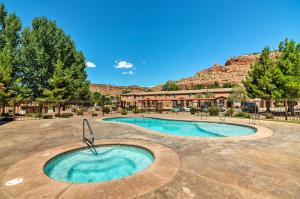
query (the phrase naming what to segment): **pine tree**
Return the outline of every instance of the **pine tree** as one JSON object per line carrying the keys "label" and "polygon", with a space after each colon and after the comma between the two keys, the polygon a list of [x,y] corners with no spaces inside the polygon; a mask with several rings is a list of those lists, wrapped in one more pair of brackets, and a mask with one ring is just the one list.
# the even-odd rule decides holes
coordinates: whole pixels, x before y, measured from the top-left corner
{"label": "pine tree", "polygon": [[70,72],[68,69],[64,69],[63,67],[63,63],[59,58],[58,60],[54,65],[54,71],[53,76],[49,80],[50,89],[45,89],[44,92],[45,99],[54,102],[54,104],[58,105],[58,114],[60,117],[60,113],[61,105],[67,101],[71,99],[71,94],[69,89],[71,81],[70,78]]}
{"label": "pine tree", "polygon": [[296,44],[293,40],[290,40],[286,39],[285,41],[280,43],[279,48],[280,56],[278,60],[278,67],[279,71],[278,80],[278,86],[283,92],[282,93],[282,97],[285,98],[299,98],[300,96],[300,44]]}
{"label": "pine tree", "polygon": [[[266,100],[270,100],[272,98],[277,98],[281,96],[282,95],[282,91],[277,89],[276,79],[278,71],[276,66],[276,62],[270,55],[270,51],[268,47],[264,48],[257,62],[252,65],[250,70],[246,79],[243,83],[250,98],[261,98]],[[269,103],[266,104],[268,104],[267,109],[268,113],[270,110]]]}

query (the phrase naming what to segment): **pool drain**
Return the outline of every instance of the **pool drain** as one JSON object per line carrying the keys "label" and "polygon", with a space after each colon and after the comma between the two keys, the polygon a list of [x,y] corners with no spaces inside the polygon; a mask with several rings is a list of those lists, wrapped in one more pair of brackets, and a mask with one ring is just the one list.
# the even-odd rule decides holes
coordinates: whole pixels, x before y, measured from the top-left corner
{"label": "pool drain", "polygon": [[23,178],[16,178],[11,180],[10,180],[5,183],[6,186],[13,186],[23,182]]}

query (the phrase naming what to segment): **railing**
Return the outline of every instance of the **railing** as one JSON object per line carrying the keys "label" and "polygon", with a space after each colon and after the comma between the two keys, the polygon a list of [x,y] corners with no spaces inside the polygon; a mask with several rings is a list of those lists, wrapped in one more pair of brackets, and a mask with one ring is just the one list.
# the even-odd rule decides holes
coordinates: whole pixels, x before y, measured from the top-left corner
{"label": "railing", "polygon": [[[93,153],[97,153],[97,152],[94,146],[94,134],[90,125],[87,119],[83,119],[83,142],[90,148]],[[89,130],[90,136],[91,134],[91,139],[89,139],[86,137],[85,128],[85,124],[86,124]]]}

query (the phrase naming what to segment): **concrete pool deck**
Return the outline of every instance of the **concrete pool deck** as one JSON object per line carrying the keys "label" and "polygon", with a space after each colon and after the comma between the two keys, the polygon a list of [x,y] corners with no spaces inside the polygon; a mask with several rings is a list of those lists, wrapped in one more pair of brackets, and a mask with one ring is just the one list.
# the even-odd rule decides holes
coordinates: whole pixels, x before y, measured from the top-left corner
{"label": "concrete pool deck", "polygon": [[[160,144],[172,149],[180,157],[180,167],[178,172],[168,183],[145,194],[137,194],[139,198],[266,198],[299,198],[300,194],[300,124],[262,121],[260,126],[273,130],[273,135],[259,139],[245,140],[231,140],[223,141],[178,139],[174,137],[143,132],[133,127],[120,124],[97,122],[95,118],[88,118],[95,133],[95,138],[100,141],[106,139],[127,139]],[[77,116],[69,119],[35,120],[31,121],[21,121],[13,122],[0,126],[0,178],[3,183],[6,174],[14,165],[32,155],[57,147],[79,143],[82,135],[82,118]],[[77,192],[78,198],[130,198],[131,196],[121,194],[117,189],[109,195],[102,195],[101,189],[92,194]],[[177,119],[200,120],[200,117],[186,114],[182,115],[169,114],[148,115]],[[44,183],[36,183],[35,190],[42,186],[46,186],[49,192],[63,188]],[[6,187],[1,183],[0,192],[0,198],[13,198],[12,194],[6,191]],[[224,122],[247,124],[249,120],[230,118]],[[60,195],[56,195],[56,198],[65,198],[63,193],[77,193],[65,186]],[[145,181],[141,184],[155,184],[155,181]],[[221,121],[217,118],[208,118],[208,121]],[[23,190],[29,193],[31,188]],[[37,198],[43,198],[42,193]],[[17,188],[21,184],[13,186]],[[55,198],[49,196],[47,198]]]}

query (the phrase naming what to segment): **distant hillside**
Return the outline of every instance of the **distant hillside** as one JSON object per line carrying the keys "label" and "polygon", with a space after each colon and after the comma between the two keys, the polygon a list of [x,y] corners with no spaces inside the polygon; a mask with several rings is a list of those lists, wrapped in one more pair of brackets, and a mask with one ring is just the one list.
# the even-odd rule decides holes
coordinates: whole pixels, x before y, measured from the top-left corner
{"label": "distant hillside", "polygon": [[134,85],[130,86],[118,86],[106,84],[91,84],[90,87],[90,91],[93,92],[98,92],[104,95],[107,95],[114,96],[122,94],[124,92],[142,92],[147,90],[147,88]]}
{"label": "distant hillside", "polygon": [[[197,72],[194,76],[174,81],[181,89],[193,89],[197,85],[207,85],[212,84],[216,81],[221,84],[228,83],[241,83],[242,80],[244,80],[249,70],[251,65],[258,60],[260,54],[250,54],[248,55],[244,55],[233,57],[226,61],[225,65],[215,64],[209,68]],[[157,91],[162,89],[162,85],[159,85],[152,88],[153,90]],[[278,58],[278,54],[274,53],[271,55],[275,58]]]}

